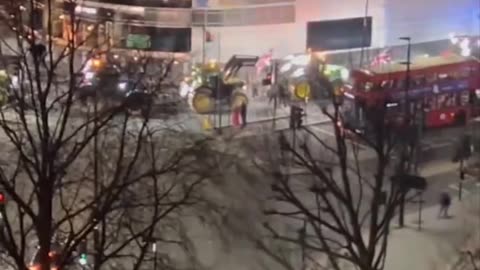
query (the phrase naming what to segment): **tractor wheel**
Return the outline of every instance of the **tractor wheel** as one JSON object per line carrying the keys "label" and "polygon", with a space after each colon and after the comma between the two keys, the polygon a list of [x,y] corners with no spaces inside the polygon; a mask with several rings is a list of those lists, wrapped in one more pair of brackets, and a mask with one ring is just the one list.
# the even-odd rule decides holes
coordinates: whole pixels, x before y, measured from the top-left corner
{"label": "tractor wheel", "polygon": [[209,89],[205,88],[201,88],[201,89],[196,90],[192,100],[192,105],[195,111],[200,114],[204,114],[211,113],[214,109],[214,100],[212,97],[212,91]]}
{"label": "tractor wheel", "polygon": [[246,94],[241,91],[235,91],[232,93],[231,102],[231,108],[237,108],[241,106],[242,104],[243,103],[248,104],[248,98]]}
{"label": "tractor wheel", "polygon": [[6,90],[2,89],[0,89],[0,107],[1,107],[5,106],[8,102],[8,94]]}

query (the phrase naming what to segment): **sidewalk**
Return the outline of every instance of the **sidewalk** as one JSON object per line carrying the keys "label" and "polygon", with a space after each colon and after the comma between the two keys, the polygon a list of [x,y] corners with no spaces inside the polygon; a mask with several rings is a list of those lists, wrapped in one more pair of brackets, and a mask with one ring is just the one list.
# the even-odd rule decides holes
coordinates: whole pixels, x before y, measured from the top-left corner
{"label": "sidewalk", "polygon": [[390,236],[385,270],[444,270],[451,269],[451,265],[458,259],[460,251],[467,249],[472,249],[480,244],[480,211],[480,192],[466,198],[461,202],[454,200],[449,213],[452,217],[448,219],[438,219],[437,215],[439,210],[438,206],[431,207],[424,210],[422,214],[422,231],[417,230],[418,222],[418,213],[413,213],[406,215],[405,219],[407,227],[402,229],[393,229]]}

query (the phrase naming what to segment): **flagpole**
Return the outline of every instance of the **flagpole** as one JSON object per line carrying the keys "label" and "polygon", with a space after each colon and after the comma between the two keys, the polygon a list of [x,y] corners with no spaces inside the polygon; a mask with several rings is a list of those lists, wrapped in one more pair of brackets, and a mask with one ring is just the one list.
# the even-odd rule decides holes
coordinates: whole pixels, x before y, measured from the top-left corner
{"label": "flagpole", "polygon": [[205,64],[206,62],[206,35],[207,19],[208,11],[207,7],[204,11],[204,19],[202,29],[202,64]]}

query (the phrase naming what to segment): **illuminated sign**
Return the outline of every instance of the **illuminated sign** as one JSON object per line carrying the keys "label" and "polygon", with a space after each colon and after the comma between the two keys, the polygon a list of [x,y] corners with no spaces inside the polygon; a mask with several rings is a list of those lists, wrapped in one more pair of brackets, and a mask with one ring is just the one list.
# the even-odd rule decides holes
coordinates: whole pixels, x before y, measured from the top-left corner
{"label": "illuminated sign", "polygon": [[96,15],[97,13],[97,9],[95,8],[80,6],[76,6],[75,9],[75,13],[83,13],[92,15]]}

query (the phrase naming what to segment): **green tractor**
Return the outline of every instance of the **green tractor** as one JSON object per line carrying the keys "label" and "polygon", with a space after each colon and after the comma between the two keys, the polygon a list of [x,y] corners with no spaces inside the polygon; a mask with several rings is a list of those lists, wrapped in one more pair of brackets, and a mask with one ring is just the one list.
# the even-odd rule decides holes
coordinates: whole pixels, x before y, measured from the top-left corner
{"label": "green tractor", "polygon": [[8,95],[9,79],[7,74],[4,70],[0,70],[0,108],[4,106],[8,101]]}
{"label": "green tractor", "polygon": [[192,102],[192,105],[195,111],[200,114],[208,114],[214,112],[216,103],[222,106],[228,105],[231,108],[235,108],[244,103],[248,104],[248,99],[245,93],[246,83],[235,76],[242,67],[254,67],[258,60],[258,56],[252,56],[234,55],[225,65],[221,70],[217,63],[212,62],[205,65],[196,70],[196,80],[197,86],[194,91]]}

